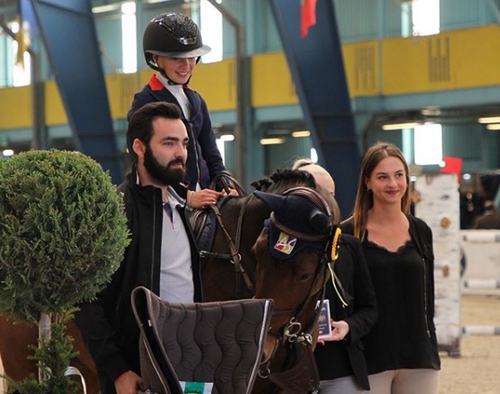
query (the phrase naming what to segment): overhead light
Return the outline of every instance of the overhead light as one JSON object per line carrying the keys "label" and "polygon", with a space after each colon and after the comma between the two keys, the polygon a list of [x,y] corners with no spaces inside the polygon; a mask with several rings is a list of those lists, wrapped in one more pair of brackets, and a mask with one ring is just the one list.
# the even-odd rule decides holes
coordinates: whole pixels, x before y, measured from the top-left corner
{"label": "overhead light", "polygon": [[309,137],[310,135],[310,131],[306,130],[301,130],[303,131],[295,131],[291,133],[292,137],[296,138]]}
{"label": "overhead light", "polygon": [[382,129],[387,131],[390,130],[396,130],[412,128],[422,125],[422,123],[420,122],[414,122],[409,121],[411,122],[406,122],[387,124],[382,125]]}
{"label": "overhead light", "polygon": [[260,141],[261,145],[268,145],[281,144],[285,142],[285,139],[280,137],[273,137],[271,138],[262,138]]}
{"label": "overhead light", "polygon": [[234,141],[235,138],[233,134],[224,134],[219,137],[219,139],[222,141],[228,142],[230,141]]}
{"label": "overhead light", "polygon": [[429,106],[431,107],[426,107],[421,110],[420,112],[422,115],[429,116],[434,116],[441,115],[441,110],[439,107],[435,106]]}
{"label": "overhead light", "polygon": [[10,157],[14,155],[14,150],[10,149],[6,149],[2,151],[2,156],[5,157]]}
{"label": "overhead light", "polygon": [[500,130],[500,123],[495,123],[491,124],[487,124],[486,128],[489,130]]}
{"label": "overhead light", "polygon": [[500,123],[500,116],[492,116],[488,117],[482,117],[478,119],[478,122],[483,124],[496,123]]}
{"label": "overhead light", "polygon": [[114,4],[98,6],[92,8],[92,12],[95,14],[109,12],[115,11],[119,9],[121,5],[122,4],[116,3],[118,4]]}

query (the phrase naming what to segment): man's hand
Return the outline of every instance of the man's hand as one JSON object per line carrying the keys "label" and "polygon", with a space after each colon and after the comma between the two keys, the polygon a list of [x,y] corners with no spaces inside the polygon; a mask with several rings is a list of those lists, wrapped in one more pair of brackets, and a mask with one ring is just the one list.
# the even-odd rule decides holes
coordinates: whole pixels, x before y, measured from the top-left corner
{"label": "man's hand", "polygon": [[223,192],[223,195],[227,195],[236,196],[236,197],[240,195],[239,194],[237,190],[235,189],[230,188],[229,191],[229,193]]}
{"label": "man's hand", "polygon": [[142,381],[141,377],[136,374],[132,371],[127,371],[121,375],[116,379],[114,383],[117,394],[137,394],[138,390],[140,389],[140,385]]}
{"label": "man's hand", "polygon": [[224,193],[209,189],[203,189],[198,191],[188,191],[187,199],[187,203],[188,207],[195,208],[200,208],[205,207],[216,204],[218,200]]}

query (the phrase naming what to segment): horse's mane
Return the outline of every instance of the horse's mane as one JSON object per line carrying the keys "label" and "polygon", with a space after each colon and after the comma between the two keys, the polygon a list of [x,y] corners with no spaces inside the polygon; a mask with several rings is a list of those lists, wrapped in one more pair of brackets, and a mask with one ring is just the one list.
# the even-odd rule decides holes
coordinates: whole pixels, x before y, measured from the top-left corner
{"label": "horse's mane", "polygon": [[293,187],[303,186],[304,187],[309,187],[317,191],[326,201],[329,206],[333,216],[333,220],[334,224],[338,224],[340,217],[340,213],[338,205],[334,197],[326,190],[315,182],[314,176],[309,172],[300,170],[284,169],[279,169],[270,175],[262,178],[251,183],[251,186],[257,190],[271,193],[280,194]]}
{"label": "horse's mane", "polygon": [[299,186],[310,187],[317,190],[317,186],[314,177],[309,173],[305,171],[288,169],[277,169],[275,172],[268,176],[252,182],[251,186],[257,190],[267,192],[279,194],[282,193],[290,188]]}

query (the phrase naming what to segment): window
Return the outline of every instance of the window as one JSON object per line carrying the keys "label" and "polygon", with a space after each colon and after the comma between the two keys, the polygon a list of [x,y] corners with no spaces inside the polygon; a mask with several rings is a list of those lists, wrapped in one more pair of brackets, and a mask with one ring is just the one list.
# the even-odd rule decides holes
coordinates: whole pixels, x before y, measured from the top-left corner
{"label": "window", "polygon": [[427,125],[417,126],[414,131],[414,152],[415,164],[420,165],[440,164],[442,161],[442,126],[439,124],[431,124]]}
{"label": "window", "polygon": [[[16,87],[21,86],[25,86],[30,85],[31,81],[31,58],[27,51],[24,51],[23,54],[18,54],[19,43],[15,40],[12,40],[11,50],[13,62],[14,63],[12,71],[12,85]],[[10,27],[13,33],[15,33],[17,37],[20,37],[20,39],[24,39],[24,35],[19,34],[20,24],[16,21],[11,24]]]}
{"label": "window", "polygon": [[[201,20],[200,27],[203,43],[211,47],[211,52],[210,52],[202,57],[202,63],[208,63],[221,61],[223,57],[223,19],[221,14],[208,0],[202,0],[200,4],[200,18]],[[219,4],[221,0],[216,0]]]}
{"label": "window", "polygon": [[217,146],[222,158],[223,163],[225,163],[225,140],[221,139],[222,138],[217,138],[216,142]]}
{"label": "window", "polygon": [[122,22],[122,65],[124,73],[135,73],[137,70],[137,51],[136,28],[136,2],[128,2],[122,4],[121,9],[122,14],[121,18]]}
{"label": "window", "polygon": [[318,157],[317,152],[315,148],[311,148],[310,151],[310,159],[313,163],[317,163],[318,161]]}
{"label": "window", "polygon": [[406,1],[402,3],[402,33],[403,37],[414,36],[423,36],[437,34],[440,32],[440,0],[414,0],[410,2]]}

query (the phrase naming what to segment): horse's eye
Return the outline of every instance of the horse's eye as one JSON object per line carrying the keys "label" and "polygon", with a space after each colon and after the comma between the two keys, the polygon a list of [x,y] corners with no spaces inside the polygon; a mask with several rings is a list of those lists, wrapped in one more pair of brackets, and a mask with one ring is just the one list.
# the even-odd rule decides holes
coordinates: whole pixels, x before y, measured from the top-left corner
{"label": "horse's eye", "polygon": [[299,282],[305,282],[311,279],[312,278],[312,274],[308,273],[305,273],[301,275],[298,278]]}

